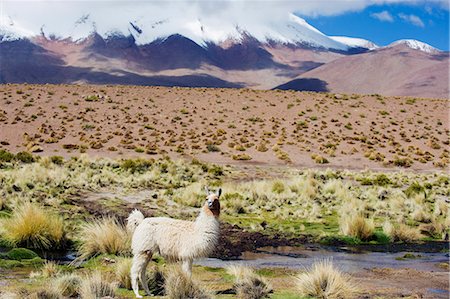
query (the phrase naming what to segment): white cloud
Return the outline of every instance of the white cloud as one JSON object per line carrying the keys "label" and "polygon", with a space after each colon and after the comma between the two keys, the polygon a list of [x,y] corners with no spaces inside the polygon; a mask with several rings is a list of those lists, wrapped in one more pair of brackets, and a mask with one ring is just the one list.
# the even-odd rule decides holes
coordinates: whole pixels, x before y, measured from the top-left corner
{"label": "white cloud", "polygon": [[424,22],[417,16],[412,14],[408,15],[403,13],[400,13],[398,16],[403,20],[411,24],[419,27],[424,28],[425,26]]}
{"label": "white cloud", "polygon": [[[276,24],[281,20],[285,20],[290,12],[294,12],[302,16],[310,17],[338,15],[354,11],[360,11],[369,6],[398,3],[425,4],[427,0],[148,0],[98,0],[94,1],[84,0],[73,1],[57,0],[30,0],[26,1],[18,0],[0,0],[0,26],[8,26],[10,18],[25,31],[39,34],[42,26],[47,34],[56,32],[61,35],[74,37],[95,27],[100,34],[115,28],[127,33],[130,21],[148,26],[160,21],[171,20],[164,24],[162,34],[180,27],[188,29],[200,18],[202,22],[217,30],[214,34],[220,35],[224,32],[229,32],[229,27],[238,24],[245,24],[250,27],[255,28],[261,27],[269,23]],[[90,15],[85,23],[75,26],[77,20],[86,15]],[[424,23],[419,20],[409,17],[409,21],[419,26]],[[434,0],[445,7],[448,0]]]}
{"label": "white cloud", "polygon": [[383,22],[393,22],[394,20],[393,16],[387,11],[386,10],[378,13],[372,13],[371,16],[372,17],[379,20]]}

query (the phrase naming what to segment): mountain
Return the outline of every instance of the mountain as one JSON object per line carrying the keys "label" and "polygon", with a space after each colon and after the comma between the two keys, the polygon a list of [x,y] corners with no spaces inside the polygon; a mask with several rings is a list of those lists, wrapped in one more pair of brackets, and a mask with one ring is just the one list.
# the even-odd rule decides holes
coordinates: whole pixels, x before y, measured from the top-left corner
{"label": "mountain", "polygon": [[310,90],[325,91],[348,93],[359,93],[368,94],[379,93],[387,95],[410,96],[441,98],[449,98],[449,53],[432,50],[432,48],[419,43],[399,42],[369,52],[356,55],[343,57],[304,73],[292,80],[276,88],[283,89],[304,90],[307,82],[315,82],[314,86],[308,85]]}
{"label": "mountain", "polygon": [[404,40],[399,40],[394,42],[387,46],[388,47],[395,47],[399,45],[404,45],[412,49],[414,49],[422,51],[428,53],[437,53],[441,52],[437,49],[427,44],[417,40],[407,39],[402,39]]}
{"label": "mountain", "polygon": [[338,42],[346,45],[352,48],[363,48],[371,50],[379,48],[379,46],[374,43],[370,41],[365,39],[348,37],[342,36],[330,36],[330,38]]}
{"label": "mountain", "polygon": [[87,14],[78,18],[73,26],[47,27],[45,23],[39,28],[25,28],[13,20],[3,23],[0,29],[0,83],[73,83],[126,84],[225,87],[246,87],[258,89],[269,89],[274,88],[325,91],[366,92],[397,95],[442,96],[449,93],[442,81],[449,76],[445,74],[448,54],[416,40],[401,40],[382,48],[368,40],[341,36],[327,36],[293,13],[274,20],[265,20],[257,26],[244,20],[240,24],[205,20],[201,18],[151,20],[143,17],[117,20],[117,27],[102,27],[100,21]]}

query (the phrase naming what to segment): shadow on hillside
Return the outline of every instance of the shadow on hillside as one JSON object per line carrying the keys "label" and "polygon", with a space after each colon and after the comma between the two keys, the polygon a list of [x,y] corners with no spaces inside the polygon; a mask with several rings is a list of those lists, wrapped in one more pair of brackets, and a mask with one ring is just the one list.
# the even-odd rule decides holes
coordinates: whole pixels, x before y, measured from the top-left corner
{"label": "shadow on hillside", "polygon": [[329,91],[327,87],[328,83],[325,81],[315,78],[302,78],[298,79],[295,79],[284,84],[278,86],[273,89],[287,90],[304,91],[327,92]]}

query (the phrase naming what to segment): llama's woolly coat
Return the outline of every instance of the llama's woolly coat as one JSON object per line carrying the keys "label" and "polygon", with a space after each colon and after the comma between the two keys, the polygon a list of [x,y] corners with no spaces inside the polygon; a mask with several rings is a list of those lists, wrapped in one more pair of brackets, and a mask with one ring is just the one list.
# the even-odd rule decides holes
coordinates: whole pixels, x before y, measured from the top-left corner
{"label": "llama's woolly coat", "polygon": [[142,219],[135,229],[132,239],[132,250],[134,255],[144,252],[158,253],[169,261],[184,261],[207,256],[213,251],[218,241],[219,235],[219,221],[204,207],[197,218],[194,222],[174,219],[163,217],[145,218],[141,217],[139,212],[130,215],[130,229],[133,230],[133,219],[138,219],[135,223]]}

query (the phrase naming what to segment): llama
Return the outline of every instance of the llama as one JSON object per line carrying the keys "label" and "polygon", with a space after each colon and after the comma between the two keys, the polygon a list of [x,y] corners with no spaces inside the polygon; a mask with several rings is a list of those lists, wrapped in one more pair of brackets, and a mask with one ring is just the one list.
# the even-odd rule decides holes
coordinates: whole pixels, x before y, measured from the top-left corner
{"label": "llama", "polygon": [[195,221],[190,221],[180,220],[164,217],[144,218],[143,214],[137,210],[132,211],[128,218],[127,227],[132,234],[132,248],[133,258],[131,270],[131,281],[133,290],[137,298],[142,298],[137,291],[139,290],[138,279],[141,283],[147,295],[151,295],[146,282],[146,268],[152,257],[153,253],[158,253],[167,260],[172,262],[181,261],[183,271],[191,276],[193,258],[207,257],[212,252],[218,242],[219,234],[219,223],[218,218],[220,214],[220,204],[219,200],[222,190],[218,188],[217,192],[210,192],[206,186],[205,190],[207,195],[205,203],[201,209],[200,213]]}

